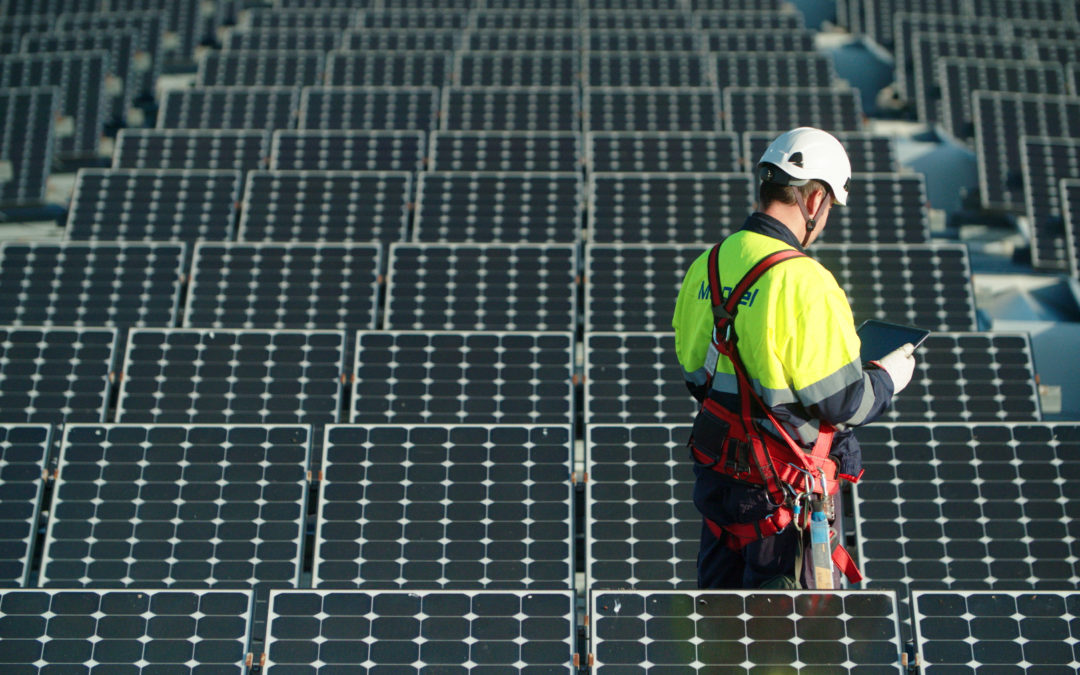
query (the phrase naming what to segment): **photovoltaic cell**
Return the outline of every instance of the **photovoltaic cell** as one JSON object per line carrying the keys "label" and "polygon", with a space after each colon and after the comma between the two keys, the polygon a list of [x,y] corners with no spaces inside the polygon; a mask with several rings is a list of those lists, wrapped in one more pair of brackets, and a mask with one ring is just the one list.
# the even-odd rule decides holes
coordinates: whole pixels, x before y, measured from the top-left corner
{"label": "photovoltaic cell", "polygon": [[354,9],[326,8],[284,9],[276,8],[257,8],[249,11],[249,27],[253,29],[311,29],[316,28],[343,31],[356,26],[357,17],[361,14]]}
{"label": "photovoltaic cell", "polygon": [[311,430],[305,426],[221,425],[68,425],[65,429],[41,569],[41,585],[51,587],[80,587],[110,585],[135,588],[186,587],[219,588],[251,588],[263,584],[278,586],[299,584]]}
{"label": "photovoltaic cell", "polygon": [[421,30],[442,29],[452,29],[460,31],[470,26],[470,13],[465,10],[444,10],[436,11],[417,9],[387,9],[361,12],[358,27],[371,29],[375,28]]}
{"label": "photovoltaic cell", "polygon": [[597,30],[588,32],[587,41],[589,51],[636,52],[689,52],[700,51],[702,44],[697,32],[676,30],[667,31],[649,30]]}
{"label": "photovoltaic cell", "polygon": [[0,418],[3,422],[34,423],[99,422],[106,419],[112,386],[111,377],[118,360],[116,328],[68,328],[0,327]]}
{"label": "photovoltaic cell", "polygon": [[718,238],[724,223],[740,222],[751,211],[756,200],[754,180],[746,173],[614,173],[592,172],[589,181],[589,241],[597,243],[692,243]]}
{"label": "photovoltaic cell", "polygon": [[611,52],[589,51],[582,60],[585,68],[584,81],[587,86],[642,87],[684,87],[707,86],[714,84],[716,80],[714,64],[699,52]]}
{"label": "photovoltaic cell", "polygon": [[584,92],[584,118],[587,131],[721,131],[722,125],[720,97],[715,87],[683,87],[677,88],[585,87]]}
{"label": "photovoltaic cell", "polygon": [[264,130],[134,129],[120,129],[117,135],[112,168],[209,170],[222,169],[249,171],[266,166],[269,150],[269,136]]}
{"label": "photovoltaic cell", "polygon": [[236,205],[239,199],[242,175],[240,171],[228,170],[81,169],[77,175],[68,213],[66,236],[69,240],[134,241],[166,241],[225,240],[232,239]]}
{"label": "photovoltaic cell", "polygon": [[483,51],[575,51],[580,49],[581,38],[578,31],[569,29],[521,30],[506,29],[490,30],[479,30],[475,29],[470,31],[463,37],[465,49]]}
{"label": "photovoltaic cell", "polygon": [[832,58],[826,54],[795,52],[772,52],[765,54],[738,52],[716,52],[711,55],[715,64],[718,86],[722,88],[730,86],[802,86],[825,87],[832,86],[834,79],[834,68]]}
{"label": "photovoltaic cell", "polygon": [[578,241],[582,224],[583,190],[581,175],[576,172],[480,172],[434,171],[419,173],[415,210],[416,215],[413,240],[419,242],[506,243],[572,243]]}
{"label": "photovoltaic cell", "polygon": [[518,11],[515,7],[514,11],[498,10],[479,10],[473,12],[474,24],[473,28],[479,30],[497,29],[502,30],[537,30],[578,29],[581,17],[579,12],[566,10]]}
{"label": "photovoltaic cell", "polygon": [[955,137],[969,140],[974,134],[974,117],[971,92],[978,90],[1063,95],[1068,93],[1064,72],[1059,64],[971,58],[939,58],[936,62],[936,84],[941,90],[940,108],[942,125]]}
{"label": "photovoltaic cell", "polygon": [[371,28],[349,30],[341,37],[341,49],[350,50],[425,50],[451,52],[457,49],[462,36],[461,31],[454,29],[409,29]]}
{"label": "photovoltaic cell", "polygon": [[109,672],[145,675],[162,672],[192,675],[209,671],[223,675],[243,675],[249,638],[252,597],[251,591],[201,590],[65,590],[23,589],[0,591],[0,612],[4,619],[0,631],[5,647],[0,659],[0,666],[9,672],[42,675],[55,672]]}
{"label": "photovoltaic cell", "polygon": [[101,242],[27,243],[5,242],[0,245],[0,296],[18,300],[0,308],[0,325],[151,326],[172,326],[176,320],[186,246],[182,243],[123,243]]}
{"label": "photovoltaic cell", "polygon": [[867,671],[901,673],[897,595],[891,592],[837,591],[824,594],[805,591],[595,591],[591,594],[594,671],[600,675],[625,672],[719,671],[734,673],[777,672],[798,666],[799,672],[857,673]]}
{"label": "photovoltaic cell", "polygon": [[1030,592],[1007,591],[913,591],[913,621],[916,628],[917,650],[921,658],[922,670],[927,673],[970,673],[1007,668],[1025,672],[1074,669],[1080,668],[1080,661],[1074,645],[1080,634],[1073,618],[1080,610],[1080,595],[1074,591],[1039,590]]}
{"label": "photovoltaic cell", "polygon": [[[888,173],[897,172],[900,168],[893,137],[870,132],[829,130],[842,143],[848,155],[854,171],[858,173]],[[755,167],[770,143],[786,130],[778,130],[772,131],[758,130],[744,132],[742,136],[743,166],[747,168]],[[852,196],[848,206],[858,200],[857,194]]]}
{"label": "photovoltaic cell", "polygon": [[544,130],[577,131],[580,127],[579,111],[580,105],[578,87],[448,87],[442,91],[441,130],[509,130],[532,131]]}
{"label": "photovoltaic cell", "polygon": [[255,241],[384,242],[405,240],[411,184],[411,173],[405,172],[326,171],[255,171],[249,173],[242,203],[238,241]]}
{"label": "photovoltaic cell", "polygon": [[1033,267],[1060,270],[1068,269],[1068,256],[1060,187],[1060,180],[1080,178],[1080,140],[1073,138],[1057,138],[1033,136],[1025,136],[1021,140],[1023,174],[1025,178],[1025,198],[1030,226],[1032,261]]}
{"label": "photovoltaic cell", "polygon": [[718,30],[779,30],[800,31],[805,27],[803,15],[799,12],[762,10],[760,4],[748,10],[703,10],[695,13],[702,29],[707,31]]}
{"label": "photovoltaic cell", "polygon": [[[814,53],[814,32],[803,29],[789,30],[751,29],[735,29],[711,30],[705,34],[705,43],[707,51],[724,53],[737,52],[749,53],[773,52]],[[757,86],[788,86],[778,83],[766,83]],[[766,54],[760,54],[759,58],[768,56]],[[817,86],[808,84],[802,86]]]}
{"label": "photovoltaic cell", "polygon": [[[29,586],[34,543],[38,531],[45,480],[44,474],[52,437],[51,426],[47,424],[0,424],[0,587],[7,588]],[[0,637],[5,637],[0,628]]]}
{"label": "photovoltaic cell", "polygon": [[678,10],[630,10],[610,9],[608,10],[591,10],[585,14],[586,26],[590,31],[597,30],[681,30],[685,31],[694,28],[692,14]]}
{"label": "photovoltaic cell", "polygon": [[42,201],[45,195],[46,181],[50,172],[55,139],[55,122],[59,108],[59,91],[53,87],[34,87],[30,88],[10,88],[0,91],[0,158],[11,178],[0,184],[0,203],[6,204],[35,203]]}
{"label": "photovoltaic cell", "polygon": [[84,34],[93,34],[98,33],[109,34],[131,30],[137,32],[136,52],[133,64],[134,74],[138,83],[138,97],[146,99],[155,98],[157,81],[163,67],[164,17],[160,11],[116,12],[110,11],[102,13],[85,12],[60,14],[55,20],[54,31]]}
{"label": "photovoltaic cell", "polygon": [[338,48],[342,39],[340,32],[334,29],[298,29],[280,28],[247,30],[232,28],[227,32],[222,45],[224,50],[260,50],[271,51],[294,50],[316,50],[327,51]]}
{"label": "photovoltaic cell", "polygon": [[577,260],[574,244],[391,244],[384,328],[406,330],[434,329],[457,330],[571,331],[575,325]]}
{"label": "photovoltaic cell", "polygon": [[787,129],[806,125],[833,130],[858,131],[863,129],[863,115],[859,96],[856,90],[815,87],[788,87],[784,88],[762,87],[728,87],[723,90],[723,106],[726,130],[740,132],[764,128],[773,129]]}
{"label": "photovoltaic cell", "polygon": [[431,169],[446,171],[521,171],[575,172],[580,169],[583,153],[580,134],[573,132],[486,131],[438,131],[433,133],[431,141]]}
{"label": "photovoltaic cell", "polygon": [[158,330],[136,329],[129,332],[116,419],[122,423],[196,423],[321,424],[338,422],[345,347],[344,331],[189,329]]}
{"label": "photovoltaic cell", "polygon": [[573,438],[570,425],[426,425],[330,426],[326,431],[313,579],[314,587],[383,588],[416,588],[567,589],[572,587],[572,484],[570,480]]}
{"label": "photovoltaic cell", "polygon": [[264,129],[268,131],[294,127],[298,116],[299,91],[295,87],[277,86],[215,86],[171,90],[166,92],[158,113],[157,128],[200,129]]}
{"label": "photovoltaic cell", "polygon": [[351,423],[457,423],[552,424],[573,422],[573,371],[574,341],[570,333],[538,333],[415,331],[358,331],[356,342]]}
{"label": "photovoltaic cell", "polygon": [[442,86],[449,81],[452,65],[449,53],[429,50],[418,50],[412,51],[367,49],[362,51],[331,51],[328,56],[325,83],[334,86],[357,86],[364,85],[387,86]]}
{"label": "photovoltaic cell", "polygon": [[587,332],[585,336],[585,418],[586,424],[608,424],[637,422],[680,423],[692,421],[699,406],[687,391],[682,372],[673,358],[675,353],[674,336],[671,332],[659,333],[631,332],[617,333]]}
{"label": "photovoltaic cell", "polygon": [[427,131],[435,126],[440,104],[438,87],[304,87],[302,93],[299,129],[394,129]]}
{"label": "photovoltaic cell", "polygon": [[352,171],[417,171],[424,167],[427,158],[424,131],[384,130],[353,131],[349,130],[280,130],[273,133],[269,168],[273,170]]}
{"label": "photovoltaic cell", "polygon": [[[689,424],[641,424],[636,422],[617,426],[591,425],[587,427],[586,464],[586,578],[588,587],[593,590],[619,588],[696,588],[696,562],[702,522],[692,500],[694,476],[686,444],[692,430]],[[594,632],[593,639],[606,636]]]}
{"label": "photovoltaic cell", "polygon": [[1063,220],[1065,229],[1070,271],[1074,278],[1080,279],[1080,180],[1066,180],[1060,182],[1060,192],[1062,203]]}
{"label": "photovoltaic cell", "polygon": [[183,327],[230,328],[323,329],[376,328],[378,316],[378,281],[381,265],[381,248],[378,244],[220,243],[196,244]]}
{"label": "photovoltaic cell", "polygon": [[1080,137],[1080,98],[1006,92],[987,92],[977,91],[972,93],[975,118],[975,132],[981,200],[984,207],[1023,213],[1026,206],[1024,202],[1025,182],[1022,171],[1022,137],[1027,136],[1041,136],[1075,138]]}
{"label": "photovoltaic cell", "polygon": [[295,51],[291,50],[269,51],[218,50],[207,52],[199,62],[196,84],[202,86],[314,86],[322,83],[325,66],[326,54],[321,51]]}
{"label": "photovoltaic cell", "polygon": [[706,172],[710,173],[735,172],[741,169],[738,137],[734,133],[722,132],[681,132],[677,131],[657,132],[620,131],[616,132],[592,132],[588,134],[586,156],[589,170],[593,172]]}
{"label": "photovoltaic cell", "polygon": [[574,673],[574,599],[572,591],[433,591],[337,591],[272,591],[269,626],[266,635],[267,655],[266,674],[313,673],[344,663],[361,674],[385,672],[419,673],[434,669],[511,673]]}

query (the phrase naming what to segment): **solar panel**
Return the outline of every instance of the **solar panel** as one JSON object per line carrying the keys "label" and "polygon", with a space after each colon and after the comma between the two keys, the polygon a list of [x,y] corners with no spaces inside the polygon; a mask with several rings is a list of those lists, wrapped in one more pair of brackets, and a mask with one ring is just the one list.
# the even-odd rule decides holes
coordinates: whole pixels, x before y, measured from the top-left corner
{"label": "solar panel", "polygon": [[751,211],[756,200],[754,180],[747,173],[614,173],[592,172],[589,181],[589,217],[588,224],[589,240],[598,243],[690,243],[710,240],[719,236],[720,223],[739,222]]}
{"label": "solar panel", "polygon": [[330,52],[326,70],[326,84],[343,86],[364,85],[389,86],[442,86],[449,80],[451,69],[451,60],[448,52],[426,51],[374,50]]}
{"label": "solar panel", "polygon": [[160,12],[152,11],[128,12],[110,12],[103,13],[85,13],[63,14],[57,16],[52,30],[59,32],[67,32],[85,34],[110,34],[132,30],[137,33],[136,52],[132,65],[138,84],[138,97],[146,99],[155,98],[157,81],[163,66],[164,18]]}
{"label": "solar panel", "polygon": [[503,11],[518,10],[536,11],[540,10],[560,12],[577,9],[578,5],[577,0],[485,0],[483,6],[485,10],[499,10]]}
{"label": "solar panel", "polygon": [[173,52],[171,60],[175,62],[189,63],[194,61],[195,48],[203,38],[201,22],[204,15],[201,0],[169,0],[165,3],[161,0],[107,0],[108,11],[132,12],[149,11],[158,13],[162,18],[163,25],[167,38],[163,44],[167,52]]}
{"label": "solar panel", "polygon": [[303,51],[293,50],[268,51],[264,50],[217,50],[206,52],[200,60],[196,86],[315,86],[323,83],[326,56],[325,52],[314,50]]}
{"label": "solar panel", "polygon": [[425,133],[421,131],[377,130],[360,131],[342,130],[278,130],[273,135],[270,157],[270,169],[283,170],[350,171],[415,171],[421,169],[426,163]]}
{"label": "solar panel", "polygon": [[48,32],[53,29],[57,17],[47,14],[21,14],[10,16],[0,16],[0,35],[20,37],[25,34],[39,32]]}
{"label": "solar panel", "polygon": [[[616,426],[594,425],[587,426],[586,453],[586,586],[594,591],[615,588],[694,588],[696,584],[696,562],[702,519],[694,506],[692,496],[694,476],[686,445],[691,429],[690,424],[642,424],[635,421]],[[594,633],[594,641],[603,634]],[[685,387],[682,394],[689,400]]]}
{"label": "solar panel", "polygon": [[[890,173],[900,171],[894,137],[870,132],[831,130],[829,131],[843,144],[855,171],[861,173]],[[756,166],[769,144],[785,130],[763,131],[747,131],[742,134],[743,166],[747,170]],[[853,206],[856,200],[854,196],[848,206]]]}
{"label": "solar panel", "polygon": [[952,16],[961,17],[969,17],[969,5],[965,2],[955,2],[955,0],[863,0],[865,19],[863,28],[865,33],[886,49],[892,49],[895,34],[894,23],[901,14],[917,14],[944,17]]}
{"label": "solar panel", "polygon": [[575,131],[580,128],[579,110],[580,110],[578,87],[450,87],[443,90],[441,130],[504,130],[537,131],[546,130]]}
{"label": "solar panel", "polygon": [[471,671],[573,673],[575,648],[574,597],[571,591],[323,591],[273,591],[267,640],[266,673],[272,675],[319,669],[325,671],[327,665],[347,664],[358,673],[417,672],[434,669],[467,669]]}
{"label": "solar panel", "polygon": [[268,134],[262,130],[136,129],[120,129],[117,135],[113,158],[113,168],[158,169],[230,169],[249,171],[265,166],[269,152]]}
{"label": "solar panel", "polygon": [[799,12],[763,10],[759,5],[749,10],[705,10],[696,12],[696,16],[700,24],[701,29],[708,31],[717,30],[783,30],[798,31],[804,28],[804,22],[803,15]]}
{"label": "solar panel", "polygon": [[326,429],[313,580],[314,587],[380,588],[569,589],[573,584],[572,470],[573,433],[570,425],[395,424],[385,425],[332,426]]}
{"label": "solar panel", "polygon": [[532,87],[575,86],[579,83],[581,67],[575,51],[518,51],[463,51],[456,54],[453,67],[455,83],[464,86],[505,86]]}
{"label": "solar panel", "polygon": [[893,51],[896,65],[894,70],[896,91],[899,96],[909,98],[914,96],[914,73],[913,36],[920,32],[926,33],[984,37],[991,40],[996,40],[1008,36],[1001,23],[990,19],[974,18],[966,16],[902,12],[895,14],[893,31],[894,39]]}
{"label": "solar panel", "polygon": [[242,203],[238,237],[239,241],[377,242],[401,241],[405,239],[411,189],[411,174],[407,172],[329,171],[254,171],[249,173]]}
{"label": "solar panel", "polygon": [[0,666],[12,672],[40,675],[56,672],[119,672],[146,675],[163,672],[191,675],[211,670],[222,675],[242,675],[245,671],[252,598],[250,591],[166,590],[62,590],[29,589],[0,591],[0,610],[5,616],[0,632],[6,648],[0,658]]}
{"label": "solar panel", "polygon": [[[711,30],[705,34],[705,44],[708,51],[725,53],[732,52],[775,52],[814,53],[814,33],[804,29],[793,30],[787,29],[744,29]],[[767,54],[760,54],[759,58],[767,57]],[[777,84],[772,86],[786,86]]]}
{"label": "solar panel", "polygon": [[437,131],[432,135],[430,168],[439,170],[472,171],[579,171],[583,153],[580,134],[573,132],[493,131]]}
{"label": "solar panel", "polygon": [[232,170],[81,169],[77,175],[68,211],[66,238],[70,240],[101,241],[168,241],[223,240],[232,238],[236,207],[240,194],[241,172]]}
{"label": "solar panel", "polygon": [[157,128],[220,129],[230,128],[243,129],[263,129],[270,130],[294,127],[298,114],[299,93],[296,88],[283,86],[212,86],[170,90],[165,93],[158,112]]}
{"label": "solar panel", "polygon": [[1068,258],[1059,181],[1063,179],[1080,178],[1080,140],[1072,138],[1059,138],[1032,136],[1025,136],[1021,140],[1023,174],[1025,178],[1025,198],[1030,226],[1032,261],[1033,267],[1063,270],[1068,268]]}
{"label": "solar panel", "polygon": [[692,15],[680,10],[612,10],[590,10],[585,16],[587,22],[586,27],[590,30],[688,30],[695,28]]}
{"label": "solar panel", "polygon": [[435,125],[440,103],[439,90],[435,87],[305,87],[302,91],[299,125],[300,129],[394,129],[427,131]]}
{"label": "solar panel", "polygon": [[338,422],[345,347],[345,331],[189,329],[133,329],[129,333],[116,418],[120,423],[192,423],[323,424]]}
{"label": "solar panel", "polygon": [[64,12],[89,11],[95,11],[101,3],[100,0],[6,0],[2,9],[3,14],[9,16],[16,16],[42,14],[55,15]]}
{"label": "solar panel", "polygon": [[957,138],[970,139],[974,133],[974,119],[971,92],[977,90],[991,90],[1012,92],[1063,95],[1068,93],[1064,72],[1059,64],[954,57],[937,59],[935,68],[936,84],[941,90],[940,118],[946,130]]}
{"label": "solar panel", "polygon": [[[0,424],[0,463],[4,467],[0,474],[0,566],[0,587],[4,588],[29,586],[31,565],[35,541],[39,527],[42,497],[44,490],[46,464],[52,440],[51,427],[46,424]],[[0,628],[0,637],[5,637]]]}
{"label": "solar panel", "polygon": [[1032,60],[1062,64],[1076,63],[1080,57],[1080,47],[1072,40],[1038,40],[1031,38],[1023,39],[1028,45],[1028,58]]}
{"label": "solar panel", "polygon": [[635,52],[688,52],[699,51],[702,46],[698,33],[678,30],[598,30],[589,32],[587,45],[590,51]]}
{"label": "solar panel", "polygon": [[831,210],[827,224],[819,238],[820,242],[851,244],[931,244],[929,205],[925,177],[922,173],[903,174],[895,173],[853,173],[851,181],[851,191],[847,205]]}
{"label": "solar panel", "polygon": [[574,172],[476,172],[439,171],[420,173],[417,186],[413,240],[419,242],[513,243],[574,243],[580,238],[583,210],[583,186],[580,173]]}
{"label": "solar panel", "polygon": [[317,28],[343,31],[356,26],[358,17],[361,13],[353,9],[317,8],[276,8],[255,8],[248,12],[248,23],[243,27],[254,29],[308,29]]}
{"label": "solar panel", "polygon": [[356,343],[351,423],[390,423],[557,424],[573,422],[573,375],[574,339],[569,333],[541,333],[417,331],[358,331]]}
{"label": "solar panel", "polygon": [[99,422],[106,419],[112,387],[113,372],[118,360],[118,330],[110,328],[70,328],[0,327],[0,382],[4,383],[0,395],[0,419],[5,422],[34,423]]}
{"label": "solar panel", "polygon": [[828,54],[772,51],[766,54],[738,52],[719,52],[712,54],[715,64],[718,87],[739,86],[745,87],[768,86],[786,87],[794,86],[831,87],[834,81],[834,70],[832,58]]}
{"label": "solar panel", "polygon": [[317,9],[345,9],[349,10],[364,9],[369,9],[374,3],[370,0],[276,0],[276,6],[288,9],[298,9],[302,8]]}
{"label": "solar panel", "polygon": [[508,11],[483,9],[473,12],[474,28],[481,30],[493,29],[506,30],[538,30],[575,29],[579,27],[580,15],[578,11],[562,10],[546,10],[541,11],[519,10]]}
{"label": "solar panel", "polygon": [[468,11],[458,10],[446,10],[436,11],[416,9],[389,9],[367,11],[360,13],[358,28],[416,29],[424,30],[439,29],[452,29],[460,31],[469,27],[470,21],[470,15]]}
{"label": "solar panel", "polygon": [[481,4],[475,0],[389,0],[391,1],[382,3],[384,7],[387,5],[396,10],[454,11],[466,12],[475,7]]}
{"label": "solar panel", "polygon": [[1059,184],[1062,203],[1063,219],[1065,229],[1070,271],[1074,278],[1080,279],[1080,180],[1062,179]]}
{"label": "solar panel", "polygon": [[975,16],[986,17],[1002,20],[1034,20],[1053,23],[1064,23],[1077,24],[1078,18],[1076,4],[1067,0],[971,0],[971,11]]}
{"label": "solar panel", "polygon": [[952,34],[930,34],[917,32],[913,36],[912,48],[914,56],[914,94],[919,121],[930,123],[942,120],[940,84],[935,77],[937,65],[943,57],[966,57],[983,60],[987,59],[1020,61],[1025,58],[1025,49],[1022,43],[1004,39],[994,39],[984,36],[975,37]]}
{"label": "solar panel", "polygon": [[1075,588],[1078,576],[1069,540],[1073,522],[1067,504],[1073,497],[1070,465],[1080,446],[1080,428],[1074,423],[943,423],[875,424],[858,430],[865,473],[855,491],[854,509],[859,558],[868,586],[901,590],[903,620],[909,613],[906,590],[1030,590],[1038,588]]}
{"label": "solar panel", "polygon": [[210,588],[253,588],[258,585],[293,586],[299,583],[312,435],[307,426],[235,425],[106,425],[69,425],[65,427],[41,565],[41,586],[66,588],[108,585],[129,588],[191,587]]}
{"label": "solar panel", "polygon": [[0,243],[0,295],[18,300],[0,308],[0,325],[151,326],[173,325],[176,320],[186,248],[183,243],[51,242],[21,243],[9,241]]}
{"label": "solar panel", "polygon": [[134,75],[135,46],[139,35],[134,29],[114,32],[68,33],[28,33],[22,37],[22,51],[29,53],[101,50],[109,52],[109,75],[105,81],[108,115],[112,122],[120,123],[124,121],[132,104],[138,84]]}
{"label": "solar panel", "polygon": [[728,87],[723,89],[723,106],[726,130],[739,132],[761,129],[787,129],[799,126],[811,126],[832,130],[858,131],[863,129],[863,116],[860,97],[856,90],[819,87]]}
{"label": "solar panel", "polygon": [[408,330],[434,329],[463,330],[561,331],[574,329],[576,310],[577,248],[572,244],[398,244],[390,245],[386,312],[384,328]]}
{"label": "solar panel", "polygon": [[972,93],[975,118],[975,131],[978,173],[982,205],[989,209],[1001,209],[1021,213],[1025,212],[1021,138],[1025,136],[1080,137],[1080,98],[1007,92],[991,92],[977,91]]}
{"label": "solar panel", "polygon": [[1073,647],[1077,632],[1070,618],[1078,608],[1080,598],[1075,591],[1046,591],[1029,592],[983,591],[914,591],[913,619],[916,630],[917,648],[927,672],[975,672],[1004,666],[1035,672],[1048,669],[1080,666]]}
{"label": "solar panel", "polygon": [[711,85],[717,80],[712,63],[698,52],[606,52],[590,51],[584,58],[585,82],[590,86],[648,87],[687,87]]}
{"label": "solar panel", "polygon": [[720,97],[715,87],[644,88],[616,87],[585,87],[583,91],[585,110],[584,117],[587,131],[718,131],[722,129]]}
{"label": "solar panel", "polygon": [[342,38],[341,33],[335,29],[327,28],[301,29],[277,28],[246,30],[230,27],[221,43],[224,50],[262,50],[271,51],[294,50],[318,50],[327,51],[338,48]]}
{"label": "solar panel", "polygon": [[856,673],[866,671],[900,673],[901,646],[896,594],[890,591],[836,591],[825,594],[803,591],[705,591],[595,592],[591,595],[594,669],[598,675],[636,670],[663,672],[711,670],[737,673],[770,672],[793,669],[804,672]]}
{"label": "solar panel", "polygon": [[651,12],[655,11],[672,12],[683,10],[681,0],[588,0],[588,11],[595,11],[625,10],[635,12]]}
{"label": "solar panel", "polygon": [[[633,244],[590,244],[585,247],[585,270],[584,320],[586,331],[649,331],[654,333],[667,332],[671,329],[671,316],[685,272],[697,257],[704,252],[703,245]],[[719,229],[714,238],[718,239],[729,232]]]}
{"label": "solar panel", "polygon": [[348,50],[406,50],[413,51],[426,50],[447,52],[455,50],[462,37],[459,31],[452,29],[353,29],[345,33],[341,39],[341,49]]}
{"label": "solar panel", "polygon": [[0,204],[38,203],[44,199],[47,179],[50,173],[55,137],[55,120],[59,111],[60,93],[55,87],[34,87],[30,88],[8,88],[0,92],[0,166],[10,177],[0,183]]}
{"label": "solar panel", "polygon": [[690,0],[689,5],[694,12],[708,12],[731,11],[736,12],[759,11],[774,11],[779,13],[791,11],[782,0],[767,0],[763,2],[755,0]]}
{"label": "solar panel", "polygon": [[464,38],[464,47],[471,50],[486,51],[576,51],[582,46],[579,31],[568,29],[523,30],[503,29],[487,30],[471,30]]}
{"label": "solar panel", "polygon": [[101,50],[52,52],[0,56],[0,89],[53,86],[58,96],[58,117],[55,123],[54,146],[57,155],[65,158],[95,155],[104,130],[104,118],[106,113],[105,82],[109,61],[109,52]]}
{"label": "solar panel", "polygon": [[675,359],[674,335],[669,332],[587,332],[585,336],[585,424],[650,423],[687,423],[693,420],[700,406],[688,393],[682,372]]}
{"label": "solar panel", "polygon": [[382,260],[379,244],[215,243],[196,244],[183,327],[232,328],[301,328],[310,330],[325,329],[375,328],[378,315],[378,281]]}
{"label": "solar panel", "polygon": [[653,132],[620,131],[616,132],[590,132],[587,137],[587,158],[589,170],[593,172],[624,172],[635,171],[658,172],[732,172],[740,169],[739,154],[739,142],[736,134],[725,132],[681,132],[677,131]]}

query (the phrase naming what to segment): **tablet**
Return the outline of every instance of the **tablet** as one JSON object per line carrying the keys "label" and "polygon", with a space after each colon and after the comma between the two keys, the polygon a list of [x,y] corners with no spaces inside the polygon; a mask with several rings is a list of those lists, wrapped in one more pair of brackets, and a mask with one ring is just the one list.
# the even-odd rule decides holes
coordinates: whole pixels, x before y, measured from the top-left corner
{"label": "tablet", "polygon": [[917,348],[931,332],[928,330],[875,320],[866,320],[858,327],[857,333],[861,341],[861,359],[864,363],[877,360],[909,342]]}

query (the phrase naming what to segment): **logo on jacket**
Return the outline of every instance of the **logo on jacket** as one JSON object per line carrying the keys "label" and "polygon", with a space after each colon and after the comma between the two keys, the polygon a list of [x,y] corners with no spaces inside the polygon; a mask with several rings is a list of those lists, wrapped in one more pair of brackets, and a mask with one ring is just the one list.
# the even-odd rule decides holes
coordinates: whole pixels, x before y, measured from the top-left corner
{"label": "logo on jacket", "polygon": [[[739,301],[739,306],[752,306],[758,293],[758,289],[753,289],[752,292],[748,290]],[[707,281],[703,281],[699,289],[698,300],[711,300],[711,291]],[[725,300],[729,296],[733,289],[733,287],[726,286],[722,288]]]}

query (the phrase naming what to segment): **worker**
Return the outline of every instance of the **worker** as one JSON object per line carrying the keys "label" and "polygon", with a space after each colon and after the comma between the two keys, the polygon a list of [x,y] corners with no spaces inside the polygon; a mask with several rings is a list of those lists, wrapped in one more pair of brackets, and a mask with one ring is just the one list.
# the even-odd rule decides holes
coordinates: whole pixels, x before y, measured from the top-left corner
{"label": "worker", "polygon": [[[805,530],[799,524],[811,499],[826,505],[832,522],[838,505],[838,480],[856,482],[862,473],[861,452],[852,428],[874,421],[910,381],[915,364],[910,343],[872,364],[861,363],[859,341],[846,295],[827,268],[802,253],[823,233],[832,207],[847,204],[852,165],[844,148],[834,136],[820,129],[800,127],[781,134],[768,146],[757,165],[759,208],[714,250],[704,251],[687,270],[674,311],[675,348],[691,393],[701,404],[689,443],[695,463],[694,503],[704,518],[698,560],[698,586],[703,589],[773,588],[807,587]],[[755,264],[776,251],[791,257],[768,268],[756,280],[745,277]],[[834,532],[833,560],[843,565]],[[732,301],[740,282],[753,282]],[[734,318],[725,323],[724,300]],[[835,587],[839,587],[839,570],[833,570]],[[716,261],[710,280],[709,259]],[[795,446],[799,454],[782,455]],[[716,335],[717,326],[724,327],[725,335]],[[740,379],[736,359],[745,373]],[[725,297],[714,297],[713,286]]]}

